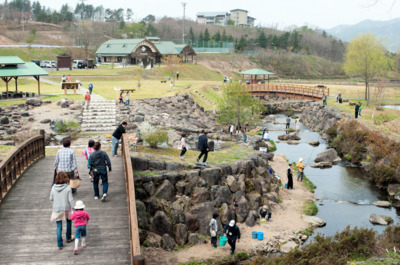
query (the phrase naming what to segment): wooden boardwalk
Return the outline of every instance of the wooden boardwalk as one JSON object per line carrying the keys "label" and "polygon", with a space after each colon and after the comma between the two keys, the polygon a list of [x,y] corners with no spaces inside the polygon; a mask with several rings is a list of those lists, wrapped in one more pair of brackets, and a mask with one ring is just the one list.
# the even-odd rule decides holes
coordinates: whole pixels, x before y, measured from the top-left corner
{"label": "wooden boardwalk", "polygon": [[292,84],[274,83],[269,84],[249,84],[245,87],[251,92],[253,96],[261,96],[270,95],[288,97],[296,98],[305,99],[316,101],[321,100],[324,94],[329,97],[329,88],[321,87],[317,87],[298,85]]}
{"label": "wooden boardwalk", "polygon": [[[107,201],[103,203],[99,200],[94,200],[93,193],[93,187],[88,177],[86,161],[81,154],[77,158],[79,172],[83,180],[79,189],[74,195],[74,201],[83,200],[87,211],[91,217],[87,227],[87,249],[79,251],[79,255],[73,255],[74,243],[66,243],[65,234],[66,228],[63,221],[63,236],[65,248],[58,250],[56,236],[56,222],[49,222],[52,210],[52,203],[49,198],[53,175],[53,164],[56,157],[46,157],[35,163],[25,171],[0,205],[0,264],[127,264],[131,264],[129,227],[126,188],[124,174],[123,161],[121,157],[111,159],[113,171],[109,175],[109,188]],[[74,223],[71,234],[75,235]]]}

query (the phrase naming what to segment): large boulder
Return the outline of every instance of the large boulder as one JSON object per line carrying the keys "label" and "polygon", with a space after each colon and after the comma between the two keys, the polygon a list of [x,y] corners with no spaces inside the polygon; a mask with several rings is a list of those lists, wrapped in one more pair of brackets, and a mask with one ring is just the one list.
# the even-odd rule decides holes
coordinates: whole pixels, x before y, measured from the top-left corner
{"label": "large boulder", "polygon": [[315,216],[303,216],[303,220],[304,220],[312,225],[312,226],[317,227],[322,227],[326,225],[326,222],[320,218]]}
{"label": "large boulder", "polygon": [[237,212],[237,222],[241,223],[246,221],[246,219],[250,210],[249,204],[245,197],[243,195],[240,200],[236,203],[238,203],[238,208],[236,212]]}
{"label": "large boulder", "polygon": [[215,201],[215,207],[220,207],[223,203],[227,203],[231,202],[231,193],[228,187],[226,186],[221,186],[215,185],[211,187],[211,200],[214,201]]}
{"label": "large boulder", "polygon": [[369,220],[372,224],[383,225],[387,225],[393,222],[393,221],[390,217],[382,215],[372,214],[371,213]]}
{"label": "large boulder", "polygon": [[250,211],[246,219],[246,225],[250,227],[253,227],[254,226],[256,222],[256,217],[257,219],[258,215],[256,211],[252,210],[253,211]]}
{"label": "large boulder", "polygon": [[133,157],[132,155],[131,159],[132,165],[133,170],[140,171],[144,171],[149,169],[149,159],[144,157]]}
{"label": "large boulder", "polygon": [[196,245],[203,244],[204,242],[204,240],[199,234],[195,233],[190,233],[188,237],[188,244],[192,245]]}
{"label": "large boulder", "polygon": [[192,194],[191,201],[194,203],[202,203],[208,201],[210,198],[210,194],[206,188],[202,187],[195,187]]}
{"label": "large boulder", "polygon": [[390,202],[388,201],[375,201],[377,202],[373,202],[373,206],[374,205],[378,207],[389,208],[392,206]]}
{"label": "large boulder", "polygon": [[138,224],[139,228],[146,229],[147,229],[149,225],[146,208],[145,204],[141,201],[140,200],[136,200],[136,205]]}
{"label": "large boulder", "polygon": [[155,233],[161,236],[162,235],[167,234],[172,235],[172,225],[169,219],[165,214],[163,211],[158,211],[155,215],[151,224],[150,231]]}
{"label": "large boulder", "polygon": [[317,163],[320,162],[337,162],[341,161],[341,160],[337,153],[335,149],[331,148],[329,149],[324,151],[318,154],[314,161]]}
{"label": "large boulder", "polygon": [[186,218],[183,211],[181,210],[173,210],[171,215],[172,223],[173,225],[177,224],[181,223],[179,224],[184,224],[185,222],[185,218]]}
{"label": "large boulder", "polygon": [[207,234],[209,230],[209,223],[215,211],[214,209],[215,203],[213,202],[206,202],[196,206],[192,209],[192,213],[197,215],[197,220],[199,224],[199,229],[200,233],[205,234]]}
{"label": "large boulder", "polygon": [[314,141],[311,141],[310,140],[309,145],[313,146],[317,146],[321,143],[317,140],[312,140]]}
{"label": "large boulder", "polygon": [[67,140],[67,139],[71,140],[71,136],[69,135],[55,135],[54,138],[56,141],[57,142],[61,144],[65,141],[63,140]]}
{"label": "large boulder", "polygon": [[145,241],[147,242],[147,246],[150,247],[158,248],[161,247],[161,241],[162,239],[160,235],[150,232],[148,232],[147,236]]}
{"label": "large boulder", "polygon": [[189,213],[185,213],[185,223],[188,230],[189,231],[194,232],[198,230],[199,228],[199,223],[196,215],[193,215]]}
{"label": "large boulder", "polygon": [[185,225],[186,224],[176,224],[173,229],[173,233],[175,240],[177,244],[182,246],[182,245],[186,244],[186,243],[188,239],[188,234],[187,229]]}
{"label": "large boulder", "polygon": [[202,178],[206,181],[209,186],[215,185],[219,184],[219,181],[221,177],[221,170],[218,168],[206,168],[208,169],[201,170],[200,174]]}
{"label": "large boulder", "polygon": [[390,196],[393,196],[400,191],[400,184],[389,184],[387,190]]}
{"label": "large boulder", "polygon": [[168,251],[173,251],[175,246],[175,242],[173,238],[168,234],[163,234],[161,242],[162,248]]}
{"label": "large boulder", "polygon": [[166,169],[166,165],[165,161],[155,160],[150,160],[148,161],[149,169],[152,170],[156,170],[154,171],[160,170],[164,170]]}
{"label": "large boulder", "polygon": [[30,98],[28,99],[27,99],[25,103],[28,105],[35,106],[41,106],[42,102],[41,99],[35,98]]}
{"label": "large boulder", "polygon": [[238,182],[234,176],[230,175],[228,177],[227,175],[226,183],[228,186],[231,192],[233,193],[239,190],[240,188],[240,186]]}
{"label": "large boulder", "polygon": [[3,124],[9,124],[9,120],[8,117],[2,117],[0,120],[0,124],[1,124],[5,125]]}
{"label": "large boulder", "polygon": [[163,182],[158,188],[155,193],[154,196],[161,199],[166,199],[164,200],[170,201],[174,200],[176,193],[175,187],[171,184],[169,180],[165,179]]}
{"label": "large boulder", "polygon": [[180,210],[184,212],[186,212],[189,208],[191,204],[191,201],[189,197],[185,195],[184,195],[180,197],[174,202],[173,201],[172,208],[175,210]]}
{"label": "large boulder", "polygon": [[296,132],[292,133],[291,133],[278,136],[278,139],[281,140],[301,140],[301,139],[297,134]]}
{"label": "large boulder", "polygon": [[229,208],[227,203],[223,203],[220,208],[219,211],[219,215],[222,223],[225,224],[229,223],[230,219],[229,221]]}
{"label": "large boulder", "polygon": [[320,163],[316,163],[309,165],[313,168],[329,168],[333,166],[332,162],[318,162]]}
{"label": "large boulder", "polygon": [[298,245],[298,244],[293,241],[288,241],[287,243],[280,246],[280,252],[283,253],[287,253],[291,251],[293,249],[299,246]]}

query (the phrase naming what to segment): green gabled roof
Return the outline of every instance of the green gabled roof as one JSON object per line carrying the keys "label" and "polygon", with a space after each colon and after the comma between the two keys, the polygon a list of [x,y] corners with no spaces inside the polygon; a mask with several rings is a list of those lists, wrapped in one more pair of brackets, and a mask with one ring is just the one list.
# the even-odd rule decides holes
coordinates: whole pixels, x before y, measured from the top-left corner
{"label": "green gabled roof", "polygon": [[180,54],[180,50],[177,49],[177,45],[174,43],[170,41],[162,41],[158,43],[154,43],[154,44],[160,53],[160,54],[165,55],[175,55]]}
{"label": "green gabled roof", "polygon": [[[19,64],[15,67],[0,67],[0,77],[7,77],[26,76],[45,76],[49,75],[47,72],[32,62],[24,62],[23,64]],[[1,58],[0,56],[0,60],[1,62]]]}
{"label": "green gabled roof", "polygon": [[242,71],[244,72],[239,72],[239,74],[250,75],[274,75],[275,73],[270,72],[260,69],[249,69],[251,70]]}
{"label": "green gabled roof", "polygon": [[103,55],[107,54],[111,54],[115,56],[125,56],[131,53],[141,41],[145,40],[146,39],[113,39],[107,41],[100,46],[96,52],[96,54],[100,54]]}
{"label": "green gabled roof", "polygon": [[24,64],[25,62],[17,56],[0,56],[0,65],[11,65],[20,64]]}

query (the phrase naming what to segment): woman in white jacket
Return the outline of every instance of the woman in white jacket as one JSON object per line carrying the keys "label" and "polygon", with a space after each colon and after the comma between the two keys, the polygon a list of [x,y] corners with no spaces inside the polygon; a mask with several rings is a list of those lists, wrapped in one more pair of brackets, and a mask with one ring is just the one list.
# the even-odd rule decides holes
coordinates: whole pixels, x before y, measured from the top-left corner
{"label": "woman in white jacket", "polygon": [[181,149],[182,150],[180,156],[181,160],[182,159],[186,157],[184,156],[187,150],[187,146],[185,142],[186,136],[186,134],[182,134],[180,141],[179,146]]}

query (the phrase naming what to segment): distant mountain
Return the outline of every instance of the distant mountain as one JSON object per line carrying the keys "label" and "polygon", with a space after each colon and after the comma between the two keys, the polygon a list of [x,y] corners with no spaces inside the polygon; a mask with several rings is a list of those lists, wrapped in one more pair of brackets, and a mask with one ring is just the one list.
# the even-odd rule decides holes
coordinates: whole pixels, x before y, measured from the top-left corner
{"label": "distant mountain", "polygon": [[333,36],[345,41],[349,42],[356,36],[362,33],[374,33],[381,41],[384,46],[390,51],[395,52],[400,48],[400,18],[396,18],[391,20],[385,21],[381,21],[365,20],[355,25],[340,25],[330,29],[326,29],[325,31]]}

